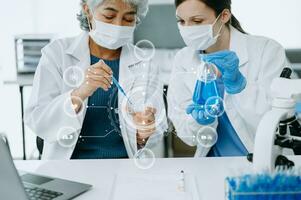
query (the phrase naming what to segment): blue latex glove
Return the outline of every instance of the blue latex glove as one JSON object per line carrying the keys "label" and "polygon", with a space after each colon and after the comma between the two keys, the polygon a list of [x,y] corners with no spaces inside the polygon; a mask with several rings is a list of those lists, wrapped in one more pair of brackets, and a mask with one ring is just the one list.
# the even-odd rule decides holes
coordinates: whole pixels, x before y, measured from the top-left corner
{"label": "blue latex glove", "polygon": [[202,54],[201,57],[205,62],[213,63],[218,69],[221,72],[226,92],[230,94],[236,94],[241,92],[246,86],[246,80],[239,70],[239,59],[236,54],[235,52],[226,50],[225,51],[221,51],[209,54]]}
{"label": "blue latex glove", "polygon": [[197,122],[198,124],[203,125],[208,125],[212,124],[215,120],[216,119],[210,116],[207,116],[203,107],[204,106],[202,106],[195,104],[190,104],[186,109],[186,113],[191,115]]}

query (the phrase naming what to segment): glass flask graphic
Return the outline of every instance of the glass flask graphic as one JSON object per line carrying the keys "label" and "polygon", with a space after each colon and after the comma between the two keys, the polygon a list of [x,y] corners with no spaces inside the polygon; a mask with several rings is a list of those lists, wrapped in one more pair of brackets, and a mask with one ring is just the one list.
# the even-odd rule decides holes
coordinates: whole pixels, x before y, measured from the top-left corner
{"label": "glass flask graphic", "polygon": [[[219,95],[219,93],[216,81],[218,77],[218,71],[216,66],[212,63],[202,62],[198,69],[199,70],[197,75],[198,77],[195,87],[193,97],[193,101],[196,106],[199,106],[199,110],[203,110],[203,117],[208,119],[212,118],[216,118],[220,116],[224,113],[224,109],[223,100]],[[200,129],[197,136],[198,142],[200,146],[207,147],[212,147],[217,141],[218,136],[216,130],[206,131]]]}
{"label": "glass flask graphic", "polygon": [[201,66],[199,66],[198,78],[196,84],[193,96],[193,102],[198,105],[205,109],[205,107],[206,103],[209,98],[219,96],[216,82],[217,76],[217,70],[214,64],[203,62]]}

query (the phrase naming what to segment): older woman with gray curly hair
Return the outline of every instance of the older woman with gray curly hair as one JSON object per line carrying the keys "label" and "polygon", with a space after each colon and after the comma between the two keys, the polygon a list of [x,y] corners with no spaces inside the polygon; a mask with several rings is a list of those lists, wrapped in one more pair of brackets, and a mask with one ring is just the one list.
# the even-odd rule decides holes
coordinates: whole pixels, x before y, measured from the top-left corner
{"label": "older woman with gray curly hair", "polygon": [[[162,87],[158,84],[148,88],[148,83],[159,83],[157,74],[150,74],[151,62],[147,61],[147,65],[141,65],[142,61],[133,52],[138,49],[132,45],[134,31],[136,26],[146,16],[148,8],[148,0],[81,0],[81,11],[78,17],[83,33],[76,37],[56,40],[42,50],[42,56],[35,77],[31,99],[25,114],[25,122],[38,136],[44,140],[43,159],[97,159],[134,157],[138,150],[145,147],[153,151],[161,138],[166,126],[165,112],[163,98],[155,98],[156,103],[151,103],[154,94],[160,94]],[[140,87],[141,96],[138,102],[149,102],[138,106],[126,99],[122,92],[118,92],[118,82],[128,95],[134,92],[135,85],[141,85],[141,81],[137,84],[137,77],[142,77],[146,87]],[[131,107],[138,107],[141,109],[135,109]],[[147,88],[142,92],[141,88]]]}

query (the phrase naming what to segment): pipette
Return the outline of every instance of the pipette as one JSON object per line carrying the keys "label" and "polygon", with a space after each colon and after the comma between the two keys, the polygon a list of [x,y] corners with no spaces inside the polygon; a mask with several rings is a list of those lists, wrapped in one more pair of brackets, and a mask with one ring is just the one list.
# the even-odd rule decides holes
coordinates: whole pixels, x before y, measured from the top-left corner
{"label": "pipette", "polygon": [[[112,76],[112,80],[113,82],[121,93],[125,96],[130,104],[133,105],[133,103],[132,103],[122,87],[121,86],[117,80],[114,76]],[[104,64],[106,63],[101,59],[98,61],[101,62]]]}
{"label": "pipette", "polygon": [[125,96],[130,104],[133,105],[133,103],[132,103],[127,95],[122,87],[118,82],[114,76],[112,76],[112,80],[113,82],[121,93]]}

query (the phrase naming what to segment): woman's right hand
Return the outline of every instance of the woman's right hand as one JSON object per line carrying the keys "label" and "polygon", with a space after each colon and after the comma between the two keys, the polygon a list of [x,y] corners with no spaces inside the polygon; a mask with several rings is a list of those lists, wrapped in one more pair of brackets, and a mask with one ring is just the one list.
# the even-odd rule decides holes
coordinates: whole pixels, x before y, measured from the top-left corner
{"label": "woman's right hand", "polygon": [[[93,94],[98,88],[102,88],[103,90],[108,91],[111,87],[112,83],[112,79],[113,73],[110,67],[106,65],[103,61],[101,61],[89,67],[85,72],[85,79],[84,81],[79,88],[75,89],[71,94],[71,95],[72,102],[77,113],[80,110],[82,102],[87,98],[93,95]],[[81,102],[80,103],[78,98],[80,98]]]}

